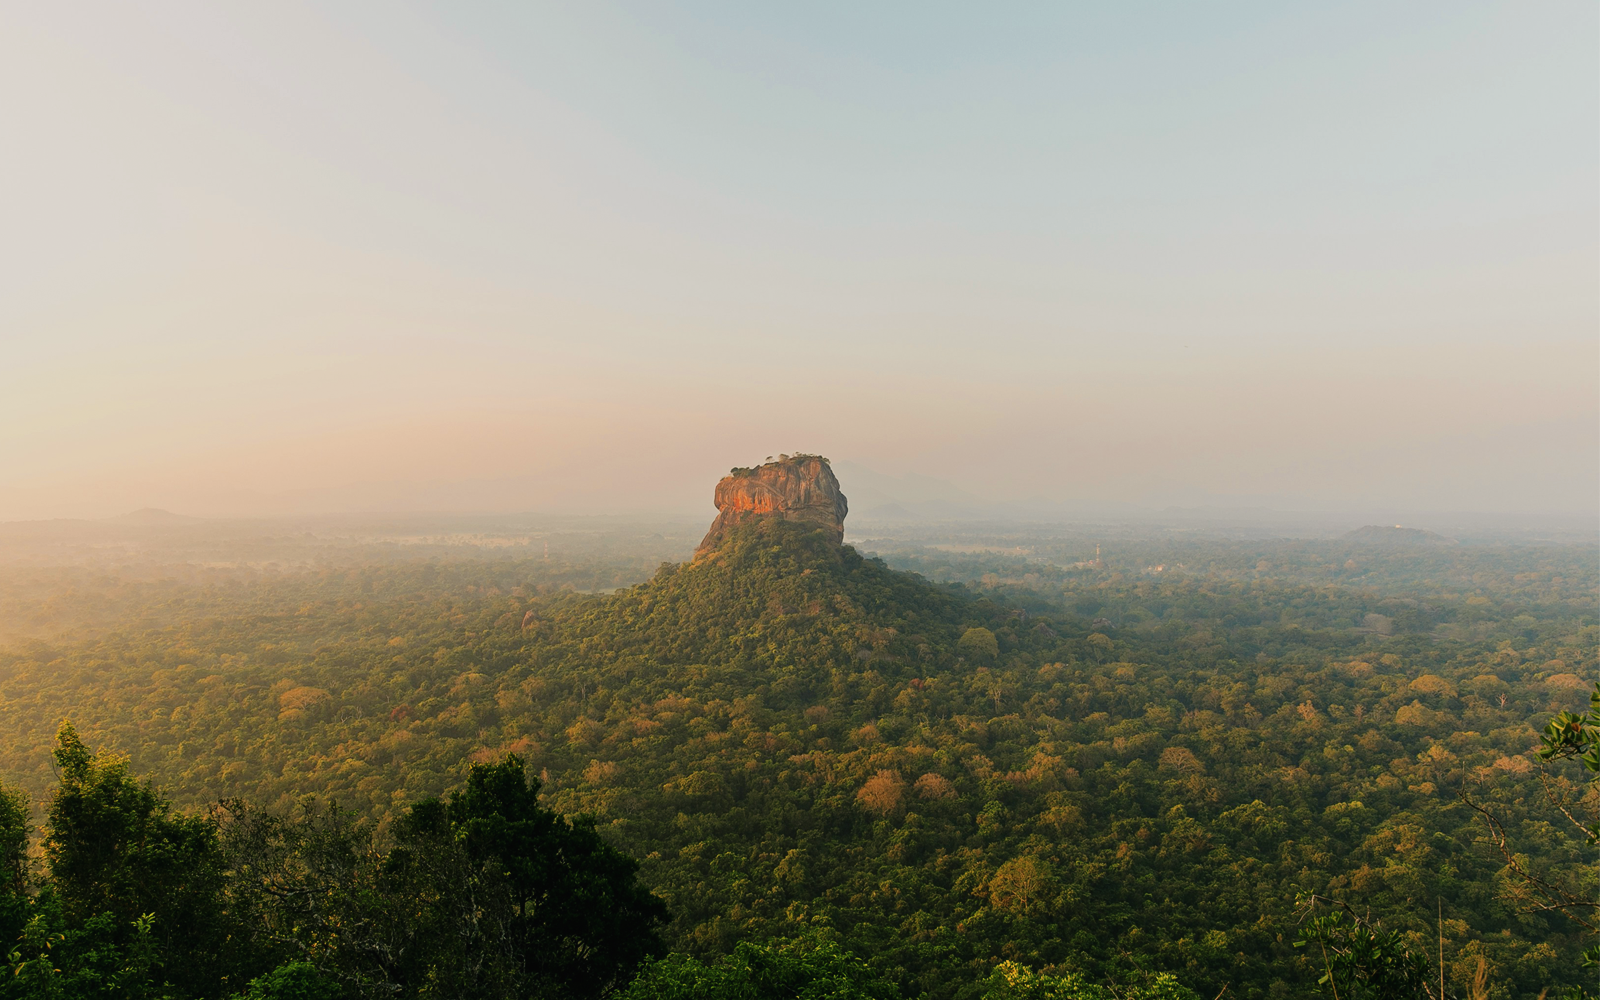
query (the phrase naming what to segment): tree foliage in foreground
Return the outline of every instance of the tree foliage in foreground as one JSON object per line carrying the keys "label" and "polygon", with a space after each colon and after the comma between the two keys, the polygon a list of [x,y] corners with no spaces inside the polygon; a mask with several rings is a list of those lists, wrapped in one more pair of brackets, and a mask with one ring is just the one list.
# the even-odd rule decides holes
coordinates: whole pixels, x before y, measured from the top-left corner
{"label": "tree foliage in foreground", "polygon": [[670,955],[647,964],[619,998],[623,1000],[896,1000],[900,995],[893,985],[880,980],[861,959],[843,952],[834,942],[787,942],[765,947],[749,942],[740,943],[730,954],[705,962],[683,954]]}
{"label": "tree foliage in foreground", "polygon": [[[0,977],[0,998],[158,997],[197,998],[444,998],[601,997],[630,980],[638,964],[657,950],[664,907],[636,881],[637,863],[602,841],[589,823],[569,821],[538,805],[539,787],[515,756],[471,768],[465,786],[446,801],[427,799],[409,808],[388,838],[333,806],[306,800],[292,815],[273,814],[234,802],[207,815],[178,814],[155,788],[130,776],[125,760],[92,753],[70,725],[62,725],[55,754],[62,770],[44,838],[46,871],[36,886],[26,876],[5,883],[0,912],[17,943],[7,956],[10,976]],[[15,845],[26,838],[26,815],[10,793],[0,794],[0,843],[13,849],[4,859],[16,871]]]}

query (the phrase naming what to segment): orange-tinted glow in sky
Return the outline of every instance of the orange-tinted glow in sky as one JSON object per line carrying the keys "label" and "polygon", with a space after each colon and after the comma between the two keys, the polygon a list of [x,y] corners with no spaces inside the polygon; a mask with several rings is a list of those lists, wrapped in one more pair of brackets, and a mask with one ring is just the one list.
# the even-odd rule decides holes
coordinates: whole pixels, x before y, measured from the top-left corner
{"label": "orange-tinted glow in sky", "polygon": [[917,471],[998,496],[1166,501],[1207,496],[1325,507],[1377,505],[1453,510],[1593,512],[1600,487],[1600,215],[1594,6],[1579,4],[1302,5],[1014,7],[658,5],[275,5],[253,9],[158,3],[93,11],[37,4],[0,10],[0,120],[8,150],[0,169],[0,519],[107,515],[147,505],[206,515],[366,509],[679,511],[704,508],[720,472],[780,451],[814,450],[892,474]]}

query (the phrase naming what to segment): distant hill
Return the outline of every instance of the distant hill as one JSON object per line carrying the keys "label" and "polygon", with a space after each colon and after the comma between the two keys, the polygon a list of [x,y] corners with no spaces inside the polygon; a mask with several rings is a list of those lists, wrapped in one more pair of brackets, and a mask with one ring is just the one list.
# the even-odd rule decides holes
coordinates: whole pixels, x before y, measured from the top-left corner
{"label": "distant hill", "polygon": [[1428,530],[1401,526],[1367,525],[1343,535],[1341,539],[1355,542],[1391,546],[1451,546],[1459,544],[1457,540]]}
{"label": "distant hill", "polygon": [[166,525],[199,522],[201,518],[174,513],[163,509],[146,507],[109,519],[120,523],[142,525]]}

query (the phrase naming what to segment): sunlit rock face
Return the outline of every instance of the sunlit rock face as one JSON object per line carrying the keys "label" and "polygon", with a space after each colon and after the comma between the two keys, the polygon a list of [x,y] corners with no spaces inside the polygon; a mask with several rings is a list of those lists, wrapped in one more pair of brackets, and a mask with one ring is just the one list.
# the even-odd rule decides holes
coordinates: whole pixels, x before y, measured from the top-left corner
{"label": "sunlit rock face", "polygon": [[697,554],[715,549],[734,526],[762,518],[773,517],[813,524],[830,532],[835,543],[842,542],[844,519],[847,513],[847,502],[826,459],[819,456],[797,455],[749,469],[736,469],[717,484],[713,499],[720,512],[697,550]]}

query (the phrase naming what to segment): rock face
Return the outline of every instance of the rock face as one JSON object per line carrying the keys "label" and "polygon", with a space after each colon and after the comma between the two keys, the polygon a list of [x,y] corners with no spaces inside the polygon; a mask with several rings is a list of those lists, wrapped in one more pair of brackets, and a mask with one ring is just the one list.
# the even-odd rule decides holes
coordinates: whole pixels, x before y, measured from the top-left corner
{"label": "rock face", "polygon": [[750,469],[735,469],[717,484],[713,500],[720,512],[696,551],[697,555],[715,549],[733,526],[768,517],[804,522],[829,531],[836,544],[843,541],[843,522],[848,510],[847,502],[826,459],[819,456],[796,454]]}

